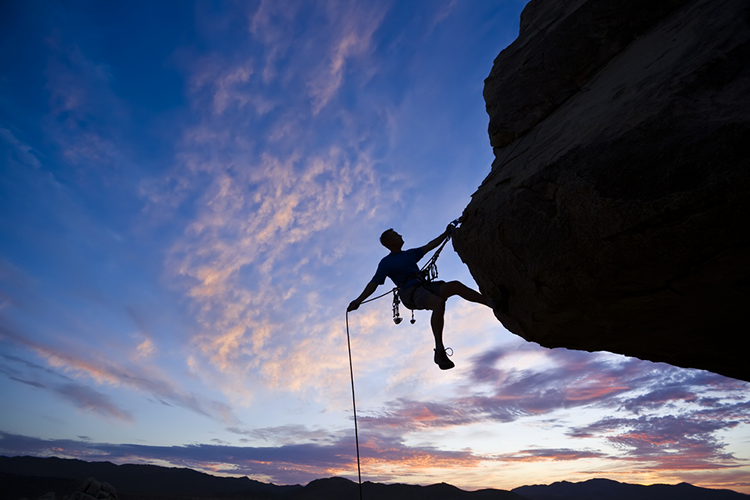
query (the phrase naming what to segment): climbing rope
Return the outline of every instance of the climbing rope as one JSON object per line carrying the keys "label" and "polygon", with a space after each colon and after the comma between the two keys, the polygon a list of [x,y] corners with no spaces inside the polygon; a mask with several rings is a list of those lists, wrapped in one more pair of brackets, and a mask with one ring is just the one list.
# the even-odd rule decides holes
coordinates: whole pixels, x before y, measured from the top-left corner
{"label": "climbing rope", "polygon": [[346,313],[346,323],[347,343],[350,369],[352,394],[353,410],[355,433],[355,439],[357,460],[359,491],[360,500],[362,500],[362,490],[361,471],[358,435],[355,391],[354,384],[354,380],[352,359],[350,339],[348,317],[348,310]]}
{"label": "climbing rope", "polygon": [[[361,468],[356,407],[356,401],[352,358],[348,316],[348,309],[346,315],[346,330],[352,393],[352,400],[355,434],[355,439],[357,462],[359,490],[359,494],[360,500],[362,500],[362,491]],[[438,257],[443,248],[451,237],[450,232],[427,263],[422,268],[419,273],[420,279],[427,281],[431,281],[438,277],[438,273],[436,263]],[[373,298],[361,302],[359,305],[374,301],[387,295],[393,293],[394,298],[393,307],[393,317],[396,324],[401,322],[398,306],[400,301],[398,294],[399,287],[397,286],[391,290]],[[455,228],[459,222],[458,218],[451,223]],[[411,323],[415,324],[414,313],[412,309],[412,316]]]}

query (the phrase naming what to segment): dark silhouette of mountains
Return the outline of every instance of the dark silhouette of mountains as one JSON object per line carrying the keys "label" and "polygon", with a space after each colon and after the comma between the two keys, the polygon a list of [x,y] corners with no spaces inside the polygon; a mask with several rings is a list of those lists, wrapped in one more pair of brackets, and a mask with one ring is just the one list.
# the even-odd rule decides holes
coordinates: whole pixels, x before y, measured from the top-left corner
{"label": "dark silhouette of mountains", "polygon": [[[275,485],[244,478],[217,477],[185,468],[170,468],[151,465],[116,465],[109,462],[88,462],[72,459],[25,457],[0,457],[0,500],[35,499],[51,491],[55,492],[57,500],[73,493],[87,477],[93,477],[110,484],[117,490],[119,500],[354,500],[360,497],[358,483],[339,477],[315,480],[306,485]],[[367,500],[383,499],[394,500],[616,500],[624,499],[655,500],[748,500],[750,496],[727,490],[714,490],[692,486],[688,484],[642,486],[601,479],[593,479],[582,483],[559,482],[548,485],[525,486],[509,491],[490,489],[469,492],[444,483],[425,486],[397,484],[362,483],[363,498]]]}
{"label": "dark silhouette of mountains", "polygon": [[[87,462],[74,459],[28,457],[0,457],[0,473],[4,473],[3,484],[10,480],[10,475],[22,478],[18,481],[29,487],[28,478],[33,477],[38,480],[57,478],[69,480],[59,485],[71,490],[66,493],[72,493],[80,482],[91,476],[108,483],[116,488],[121,499],[134,495],[139,498],[143,495],[176,497],[181,496],[224,496],[243,493],[269,493],[275,495],[303,487],[299,485],[281,486],[264,483],[246,478],[218,477],[185,468],[171,468],[148,465],[129,464],[118,465],[108,462]],[[20,497],[7,497],[5,491],[0,491],[0,500],[16,500]],[[64,494],[56,491],[58,499]],[[23,495],[30,499],[34,494]],[[48,489],[41,493],[55,489]]]}
{"label": "dark silhouette of mountains", "polygon": [[623,483],[606,479],[592,479],[584,482],[574,483],[564,481],[546,485],[524,486],[511,490],[529,500],[663,500],[737,500],[750,498],[750,496],[729,490],[718,490],[696,487],[686,483],[671,485],[658,484],[648,486]]}

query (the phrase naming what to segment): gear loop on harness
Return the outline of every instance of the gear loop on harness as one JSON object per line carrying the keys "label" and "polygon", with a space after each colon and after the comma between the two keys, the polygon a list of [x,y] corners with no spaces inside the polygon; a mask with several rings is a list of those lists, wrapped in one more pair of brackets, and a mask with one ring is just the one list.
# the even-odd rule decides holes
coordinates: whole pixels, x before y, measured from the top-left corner
{"label": "gear loop on harness", "polygon": [[393,320],[395,324],[400,324],[402,320],[399,313],[399,307],[400,299],[397,288],[393,288],[393,304],[392,306]]}

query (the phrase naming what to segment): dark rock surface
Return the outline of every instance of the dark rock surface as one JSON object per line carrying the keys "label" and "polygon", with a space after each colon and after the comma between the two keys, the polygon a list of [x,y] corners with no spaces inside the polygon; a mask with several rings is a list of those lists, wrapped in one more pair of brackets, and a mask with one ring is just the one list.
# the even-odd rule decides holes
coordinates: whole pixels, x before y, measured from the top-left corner
{"label": "dark rock surface", "polygon": [[668,0],[657,2],[604,2],[593,0],[532,0],[522,13],[520,37],[499,55],[485,84],[490,136],[496,157],[491,171],[463,213],[463,224],[454,236],[454,246],[484,293],[493,295],[497,284],[505,284],[512,294],[509,311],[497,317],[510,331],[542,346],[613,352],[685,367],[700,368],[750,382],[750,329],[746,318],[750,295],[750,3],[745,0]]}
{"label": "dark rock surface", "polygon": [[68,496],[63,497],[63,500],[119,500],[116,489],[108,483],[98,481],[95,477],[90,477],[85,481],[84,481],[80,488]]}

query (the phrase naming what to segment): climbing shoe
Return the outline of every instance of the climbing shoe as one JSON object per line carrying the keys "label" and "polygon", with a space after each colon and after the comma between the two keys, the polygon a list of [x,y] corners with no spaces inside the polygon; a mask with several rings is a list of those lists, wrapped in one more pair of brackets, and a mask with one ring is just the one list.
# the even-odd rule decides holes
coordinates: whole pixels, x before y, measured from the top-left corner
{"label": "climbing shoe", "polygon": [[434,356],[434,362],[438,365],[441,370],[447,370],[452,368],[456,365],[449,359],[445,349],[441,350],[436,349]]}

